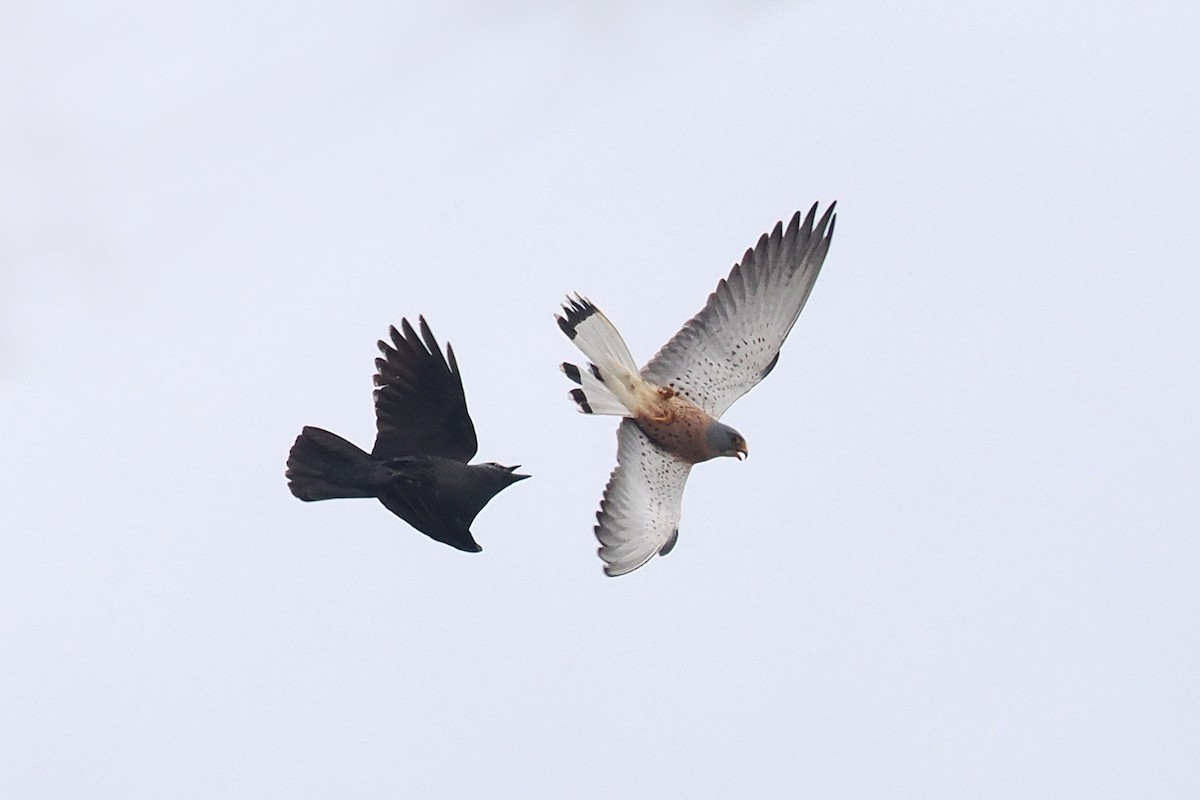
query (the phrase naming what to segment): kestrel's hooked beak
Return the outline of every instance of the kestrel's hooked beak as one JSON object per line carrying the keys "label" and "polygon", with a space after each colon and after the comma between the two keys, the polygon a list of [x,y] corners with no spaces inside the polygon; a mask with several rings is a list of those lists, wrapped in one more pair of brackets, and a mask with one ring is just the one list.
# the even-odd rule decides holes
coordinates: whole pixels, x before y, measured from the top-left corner
{"label": "kestrel's hooked beak", "polygon": [[748,458],[748,448],[744,440],[740,440],[736,446],[736,453],[735,453],[737,460],[741,461]]}

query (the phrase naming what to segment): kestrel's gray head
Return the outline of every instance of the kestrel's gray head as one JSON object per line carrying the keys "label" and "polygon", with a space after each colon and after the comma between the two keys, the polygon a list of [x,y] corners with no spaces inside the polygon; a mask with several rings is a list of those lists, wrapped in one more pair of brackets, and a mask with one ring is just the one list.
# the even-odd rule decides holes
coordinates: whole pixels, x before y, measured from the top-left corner
{"label": "kestrel's gray head", "polygon": [[741,434],[731,427],[714,420],[709,426],[706,432],[706,444],[714,457],[721,456],[736,457],[739,461],[748,456],[748,450],[745,439]]}

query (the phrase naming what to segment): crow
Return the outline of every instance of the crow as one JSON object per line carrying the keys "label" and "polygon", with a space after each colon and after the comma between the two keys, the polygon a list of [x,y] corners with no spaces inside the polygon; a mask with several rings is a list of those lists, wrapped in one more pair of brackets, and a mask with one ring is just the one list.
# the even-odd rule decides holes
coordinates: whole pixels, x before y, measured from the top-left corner
{"label": "crow", "polygon": [[389,328],[391,344],[381,340],[377,344],[384,357],[375,359],[374,394],[378,435],[370,455],[346,439],[319,428],[305,425],[289,452],[286,475],[292,495],[306,502],[339,498],[376,498],[392,512],[432,539],[466,552],[482,551],[469,529],[476,516],[495,495],[508,486],[529,476],[493,462],[469,464],[478,447],[453,349],[447,342],[448,363],[423,316],[419,318],[420,337],[405,318],[401,320],[402,333],[393,326]]}

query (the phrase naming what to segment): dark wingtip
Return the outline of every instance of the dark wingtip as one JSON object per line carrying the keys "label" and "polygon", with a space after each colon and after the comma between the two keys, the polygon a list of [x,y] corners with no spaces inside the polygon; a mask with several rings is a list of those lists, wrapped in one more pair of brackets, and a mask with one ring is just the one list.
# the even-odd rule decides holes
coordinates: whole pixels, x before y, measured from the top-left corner
{"label": "dark wingtip", "polygon": [[561,369],[568,378],[573,382],[577,384],[581,384],[581,373],[579,367],[573,364],[566,362],[561,363]]}
{"label": "dark wingtip", "polygon": [[[420,332],[425,346],[431,354],[440,354],[441,350],[437,341],[431,329],[423,315],[418,316]],[[449,349],[449,342],[447,342],[447,349]]]}
{"label": "dark wingtip", "polygon": [[391,343],[383,339],[377,340],[377,347],[385,356],[389,356],[394,350],[393,343],[398,343],[402,341],[402,336],[394,325],[389,325],[388,332]]}
{"label": "dark wingtip", "polygon": [[764,368],[760,374],[760,380],[765,379],[773,370],[776,366],[779,360],[780,352],[777,352],[766,367]]}
{"label": "dark wingtip", "polygon": [[411,346],[419,345],[420,341],[415,330],[411,325],[407,318],[401,318],[401,327],[404,338]]}
{"label": "dark wingtip", "polygon": [[667,542],[658,550],[658,556],[666,556],[673,550],[678,540],[679,530],[676,526]]}
{"label": "dark wingtip", "polygon": [[[835,211],[837,204],[836,200],[829,205],[817,224],[817,234],[823,239],[828,240],[832,237],[833,231],[836,224],[836,216]],[[810,217],[814,214],[810,211]],[[814,213],[816,206],[814,203]]]}

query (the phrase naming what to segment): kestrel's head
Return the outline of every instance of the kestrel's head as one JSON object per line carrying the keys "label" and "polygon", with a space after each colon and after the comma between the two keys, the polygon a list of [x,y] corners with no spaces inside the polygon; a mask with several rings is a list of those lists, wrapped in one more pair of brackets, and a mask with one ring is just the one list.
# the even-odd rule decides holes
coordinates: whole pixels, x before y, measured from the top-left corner
{"label": "kestrel's head", "polygon": [[712,455],[711,457],[725,456],[736,457],[739,461],[748,456],[748,450],[746,442],[743,436],[733,428],[713,420],[706,433],[706,444]]}

